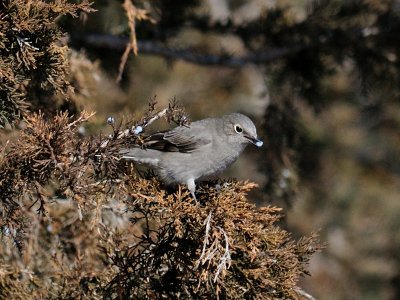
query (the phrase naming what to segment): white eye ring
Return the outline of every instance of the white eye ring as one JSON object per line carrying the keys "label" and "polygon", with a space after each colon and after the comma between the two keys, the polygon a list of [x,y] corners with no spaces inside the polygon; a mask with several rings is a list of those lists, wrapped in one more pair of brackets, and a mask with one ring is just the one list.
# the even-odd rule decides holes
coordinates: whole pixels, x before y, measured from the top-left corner
{"label": "white eye ring", "polygon": [[240,134],[241,132],[242,134],[243,130],[242,128],[239,124],[235,124],[234,127],[235,132]]}

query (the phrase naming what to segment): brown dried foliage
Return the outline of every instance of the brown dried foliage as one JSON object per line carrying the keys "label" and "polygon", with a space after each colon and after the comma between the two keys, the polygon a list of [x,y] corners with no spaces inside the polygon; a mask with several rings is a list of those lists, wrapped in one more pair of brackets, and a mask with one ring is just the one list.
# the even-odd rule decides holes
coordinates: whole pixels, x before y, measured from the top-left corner
{"label": "brown dried foliage", "polygon": [[136,21],[148,21],[155,24],[155,19],[151,18],[148,11],[144,9],[137,8],[137,6],[133,4],[132,0],[124,0],[123,7],[126,13],[128,20],[128,24],[130,29],[130,33],[129,42],[126,47],[120,61],[118,76],[116,81],[119,82],[121,81],[123,72],[129,55],[131,51],[136,55],[138,55],[138,50],[136,32]]}
{"label": "brown dried foliage", "polygon": [[149,185],[147,180],[139,179],[127,183],[124,188],[129,196],[126,203],[128,210],[132,213],[131,222],[143,229],[141,235],[137,236],[133,244],[123,243],[116,251],[112,249],[107,254],[118,267],[120,271],[106,287],[106,296],[114,299],[134,297],[145,299],[171,298],[194,299],[214,298],[229,299],[301,299],[295,290],[299,276],[306,273],[305,268],[309,255],[317,250],[315,236],[296,243],[290,239],[289,234],[275,225],[280,209],[275,207],[266,207],[258,209],[245,198],[246,192],[256,186],[249,182],[218,182],[223,187],[215,188],[216,182],[202,185],[198,193],[201,205],[195,206],[189,193],[180,189],[172,194],[166,194],[155,180]]}
{"label": "brown dried foliage", "polygon": [[54,112],[57,106],[55,102],[57,94],[62,96],[64,100],[72,95],[72,88],[67,78],[68,66],[67,54],[68,48],[59,44],[63,35],[62,31],[55,24],[55,20],[61,16],[66,15],[77,16],[77,12],[91,12],[90,5],[86,0],[79,4],[68,3],[67,0],[47,1],[4,0],[0,5],[0,127],[19,119],[30,109],[36,110],[40,109]]}
{"label": "brown dried foliage", "polygon": [[[0,156],[0,199],[1,223],[0,298],[12,297],[22,299],[42,298],[55,299],[77,298],[84,299],[123,299],[132,298],[147,299],[170,298],[271,299],[275,298],[302,299],[296,286],[298,278],[307,273],[306,266],[310,255],[319,249],[314,236],[295,242],[288,233],[276,225],[280,209],[273,207],[257,208],[246,199],[246,192],[255,187],[253,183],[232,181],[208,182],[200,185],[197,192],[199,204],[195,204],[185,187],[165,187],[153,176],[139,177],[131,164],[120,161],[118,152],[122,145],[140,145],[140,137],[131,133],[136,124],[145,127],[160,114],[152,103],[144,117],[133,124],[127,133],[115,126],[111,135],[97,138],[83,138],[79,133],[79,128],[92,115],[84,113],[74,119],[60,113],[52,121],[45,121],[41,113],[26,118],[26,126],[17,141],[10,144]],[[187,122],[182,110],[172,103],[163,116],[167,120],[178,123]]]}

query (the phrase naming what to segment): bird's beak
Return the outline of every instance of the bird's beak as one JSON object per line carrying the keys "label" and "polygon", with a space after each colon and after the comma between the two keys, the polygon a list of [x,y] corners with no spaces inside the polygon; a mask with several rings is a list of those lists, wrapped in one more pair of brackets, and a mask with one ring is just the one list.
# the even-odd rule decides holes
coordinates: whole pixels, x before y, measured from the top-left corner
{"label": "bird's beak", "polygon": [[261,147],[263,145],[263,141],[262,141],[257,138],[249,137],[251,136],[246,136],[249,141],[253,144],[258,147]]}

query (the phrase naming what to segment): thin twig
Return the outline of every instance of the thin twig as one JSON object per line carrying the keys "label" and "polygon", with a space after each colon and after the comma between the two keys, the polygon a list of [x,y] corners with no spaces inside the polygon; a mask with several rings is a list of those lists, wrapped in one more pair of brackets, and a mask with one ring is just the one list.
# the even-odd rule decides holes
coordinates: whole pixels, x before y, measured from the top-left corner
{"label": "thin twig", "polygon": [[[120,139],[126,137],[131,134],[140,134],[143,130],[143,129],[151,124],[155,121],[161,118],[167,114],[168,108],[165,108],[154,116],[148,120],[147,120],[140,124],[138,124],[118,133],[117,139]],[[106,148],[109,143],[111,139],[109,138],[108,138],[101,143],[100,148]]]}
{"label": "thin twig", "polygon": [[124,0],[123,7],[128,18],[128,23],[130,30],[129,42],[126,43],[125,50],[121,58],[121,61],[119,67],[118,75],[116,80],[117,84],[122,78],[122,74],[124,70],[129,54],[132,51],[136,57],[138,54],[138,49],[136,33],[136,25],[137,21],[145,20],[149,21],[154,24],[155,20],[151,18],[148,11],[144,9],[139,9],[133,4],[132,0]]}
{"label": "thin twig", "polygon": [[219,275],[223,270],[227,270],[231,265],[231,259],[229,247],[228,237],[226,233],[221,227],[217,226],[218,229],[223,233],[225,241],[225,251],[224,255],[221,258],[217,268],[217,271],[214,278],[214,284],[218,279]]}
{"label": "thin twig", "polygon": [[[195,265],[194,270],[197,270],[200,265],[204,265],[208,261],[212,260],[219,251],[219,242],[216,238],[210,246],[209,244],[210,234],[212,213],[211,211],[204,222],[204,224],[206,227],[205,231],[205,235],[203,243],[202,253],[201,254]],[[223,233],[225,242],[225,251],[221,258],[219,259],[219,263],[217,267],[217,270],[214,276],[214,284],[218,280],[219,276],[223,271],[228,269],[231,265],[231,260],[228,236],[224,230],[219,226],[216,227]]]}
{"label": "thin twig", "polygon": [[206,226],[205,235],[203,243],[203,247],[202,252],[199,259],[197,261],[194,270],[196,270],[200,265],[204,263],[204,257],[206,252],[206,248],[209,242],[209,232],[211,227],[210,223],[212,215],[212,214],[211,210],[210,212],[204,223]]}

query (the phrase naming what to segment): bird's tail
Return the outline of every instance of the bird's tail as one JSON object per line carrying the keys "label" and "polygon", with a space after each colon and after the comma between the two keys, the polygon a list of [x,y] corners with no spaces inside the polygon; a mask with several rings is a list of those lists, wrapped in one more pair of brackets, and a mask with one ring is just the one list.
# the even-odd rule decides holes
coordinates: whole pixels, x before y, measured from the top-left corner
{"label": "bird's tail", "polygon": [[159,163],[160,159],[159,155],[160,155],[159,151],[157,151],[150,149],[132,148],[128,148],[130,149],[123,149],[120,151],[120,155],[121,153],[123,159],[130,160],[132,160],[138,163],[142,163],[147,164],[151,166],[157,166]]}

